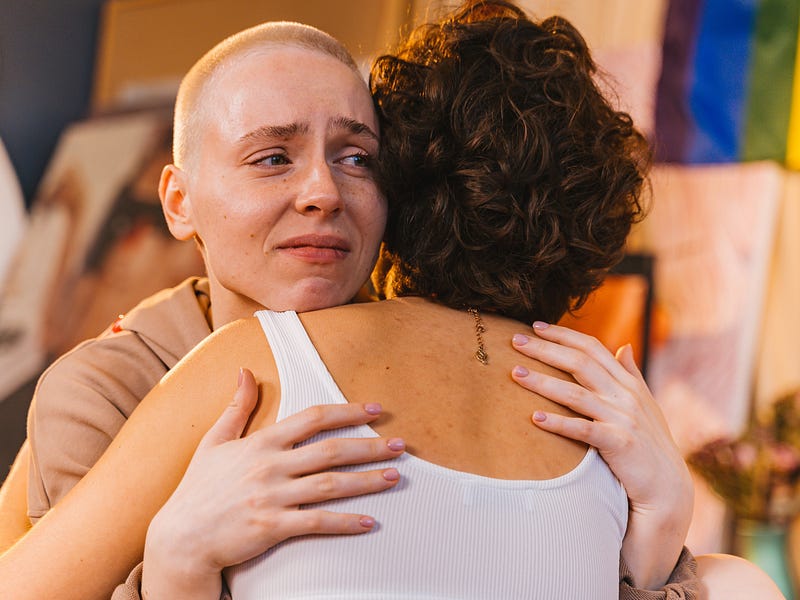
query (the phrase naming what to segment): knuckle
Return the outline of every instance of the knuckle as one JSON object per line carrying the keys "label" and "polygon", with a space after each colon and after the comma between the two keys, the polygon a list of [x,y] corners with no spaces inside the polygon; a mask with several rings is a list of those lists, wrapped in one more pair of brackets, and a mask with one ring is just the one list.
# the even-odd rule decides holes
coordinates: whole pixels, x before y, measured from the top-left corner
{"label": "knuckle", "polygon": [[318,511],[301,511],[303,515],[302,521],[305,529],[310,532],[320,531],[323,526],[323,515]]}
{"label": "knuckle", "polygon": [[571,407],[578,407],[584,405],[588,392],[584,388],[574,385],[576,386],[570,386],[566,395],[566,403]]}
{"label": "knuckle", "polygon": [[377,438],[370,440],[369,449],[369,458],[373,461],[383,460],[388,456],[392,455],[385,439],[386,438]]}
{"label": "knuckle", "polygon": [[529,342],[525,345],[526,354],[533,357],[537,356],[544,352],[547,348],[546,341],[537,337],[529,338]]}
{"label": "knuckle", "polygon": [[312,406],[304,410],[305,415],[305,419],[308,425],[315,428],[321,428],[325,424],[326,418],[326,412],[322,406]]}
{"label": "knuckle", "polygon": [[247,511],[256,512],[260,508],[261,504],[259,498],[252,494],[248,494],[241,499]]}
{"label": "knuckle", "polygon": [[340,445],[336,439],[330,439],[319,442],[319,451],[329,463],[334,463],[341,457],[341,450]]}
{"label": "knuckle", "polygon": [[588,370],[591,366],[593,359],[587,354],[583,352],[579,352],[576,356],[575,361],[575,368],[577,372],[584,372]]}
{"label": "knuckle", "polygon": [[334,494],[337,489],[337,484],[336,479],[332,473],[320,473],[316,481],[316,487],[319,494],[324,497],[328,497]]}
{"label": "knuckle", "polygon": [[627,414],[620,416],[619,422],[619,426],[626,434],[626,436],[635,437],[639,432],[639,425],[638,421]]}
{"label": "knuckle", "polygon": [[242,500],[247,511],[248,511],[252,514],[260,514],[268,503],[268,499],[263,495],[255,492],[251,492],[246,494]]}
{"label": "knuckle", "polygon": [[581,439],[588,439],[591,435],[593,426],[591,422],[585,419],[578,419],[575,425],[575,432],[579,435]]}
{"label": "knuckle", "polygon": [[619,451],[625,452],[629,451],[635,447],[635,438],[627,433],[623,433],[619,438]]}
{"label": "knuckle", "polygon": [[260,481],[270,481],[276,479],[277,475],[277,469],[275,464],[270,461],[264,461],[257,466],[256,479]]}
{"label": "knuckle", "polygon": [[596,336],[587,336],[585,347],[587,352],[597,352],[602,351],[606,349],[605,347]]}
{"label": "knuckle", "polygon": [[258,517],[253,519],[251,523],[254,529],[273,534],[281,530],[282,523],[276,514],[269,512],[258,514]]}
{"label": "knuckle", "polygon": [[639,400],[637,396],[631,392],[626,389],[619,397],[620,404],[630,410],[638,409],[639,404]]}

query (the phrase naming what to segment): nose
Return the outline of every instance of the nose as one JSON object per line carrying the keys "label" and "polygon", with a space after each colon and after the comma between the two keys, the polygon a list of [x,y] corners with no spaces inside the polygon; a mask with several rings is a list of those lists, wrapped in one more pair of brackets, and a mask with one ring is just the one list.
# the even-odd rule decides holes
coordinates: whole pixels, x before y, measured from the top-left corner
{"label": "nose", "polygon": [[342,196],[330,166],[325,162],[312,166],[308,171],[307,177],[301,193],[297,196],[296,205],[297,211],[304,214],[319,213],[327,215],[339,212],[344,208]]}

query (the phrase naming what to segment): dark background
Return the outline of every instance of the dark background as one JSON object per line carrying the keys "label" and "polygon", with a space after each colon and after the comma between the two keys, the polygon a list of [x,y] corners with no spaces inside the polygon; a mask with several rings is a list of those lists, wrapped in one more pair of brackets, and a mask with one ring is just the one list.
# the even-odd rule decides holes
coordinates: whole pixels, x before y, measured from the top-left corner
{"label": "dark background", "polygon": [[28,207],[61,131],[70,122],[87,115],[93,73],[96,38],[102,0],[3,0],[0,4],[0,134],[21,184]]}

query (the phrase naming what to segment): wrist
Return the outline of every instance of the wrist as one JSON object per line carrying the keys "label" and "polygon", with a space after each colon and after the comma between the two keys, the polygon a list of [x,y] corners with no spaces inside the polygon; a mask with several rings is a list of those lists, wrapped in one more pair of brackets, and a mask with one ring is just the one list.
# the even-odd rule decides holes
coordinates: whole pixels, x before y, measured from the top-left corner
{"label": "wrist", "polygon": [[685,537],[676,534],[674,530],[658,534],[656,529],[637,528],[635,525],[629,528],[623,541],[622,556],[625,561],[632,576],[636,588],[647,590],[658,590],[667,584],[682,552]]}
{"label": "wrist", "polygon": [[191,538],[180,533],[164,515],[158,514],[148,529],[145,545],[142,579],[142,600],[190,598],[195,599],[207,598],[218,600],[221,589],[221,570],[211,565]]}
{"label": "wrist", "polygon": [[623,543],[622,555],[628,565],[637,587],[641,589],[654,590],[662,588],[669,580],[682,552],[692,517],[694,492],[693,485],[690,478],[687,485],[675,485],[669,494],[662,495],[657,506],[631,505],[628,527]]}

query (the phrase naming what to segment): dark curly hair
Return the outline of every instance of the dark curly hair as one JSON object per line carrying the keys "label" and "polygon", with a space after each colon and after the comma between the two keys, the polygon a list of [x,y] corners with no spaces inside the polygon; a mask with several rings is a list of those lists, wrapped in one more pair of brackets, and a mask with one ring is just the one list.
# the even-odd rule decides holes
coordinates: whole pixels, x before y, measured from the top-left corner
{"label": "dark curly hair", "polygon": [[593,81],[597,71],[583,37],[567,20],[556,16],[537,23],[512,4],[498,0],[472,0],[446,18],[414,30],[394,55],[379,56],[372,68],[370,84],[381,120],[382,149],[377,171],[389,202],[389,218],[381,258],[372,280],[381,296],[421,294],[455,308],[476,307],[526,321],[540,319],[552,322],[581,305],[623,255],[625,241],[633,223],[643,215],[641,199],[651,158],[650,148],[628,114],[614,110]]}

